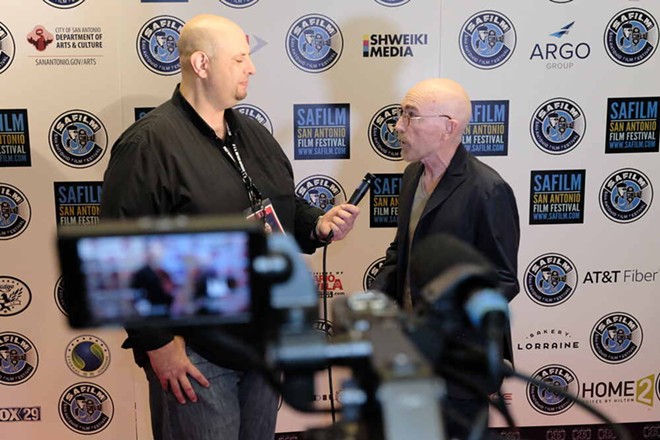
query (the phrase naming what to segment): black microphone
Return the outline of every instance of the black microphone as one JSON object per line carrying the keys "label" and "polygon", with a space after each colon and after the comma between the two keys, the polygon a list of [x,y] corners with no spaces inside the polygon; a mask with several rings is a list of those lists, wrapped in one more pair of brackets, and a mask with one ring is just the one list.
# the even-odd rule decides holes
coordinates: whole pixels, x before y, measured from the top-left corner
{"label": "black microphone", "polygon": [[[359,203],[366,194],[375,179],[374,175],[370,173],[366,173],[359,185],[353,193],[347,202],[349,204],[358,205]],[[333,231],[331,230],[324,241],[330,242],[333,236]]]}

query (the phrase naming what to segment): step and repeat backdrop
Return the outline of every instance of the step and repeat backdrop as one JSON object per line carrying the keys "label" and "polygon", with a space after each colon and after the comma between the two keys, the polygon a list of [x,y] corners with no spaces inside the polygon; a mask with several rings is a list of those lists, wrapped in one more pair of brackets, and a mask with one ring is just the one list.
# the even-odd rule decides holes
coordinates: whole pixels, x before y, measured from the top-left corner
{"label": "step and repeat backdrop", "polygon": [[[394,112],[407,89],[424,78],[442,76],[460,80],[471,96],[474,116],[463,138],[465,148],[500,172],[514,189],[520,209],[522,236],[519,260],[521,291],[511,304],[516,369],[568,390],[629,427],[635,439],[660,438],[660,322],[656,318],[660,277],[659,205],[653,199],[660,175],[658,125],[660,55],[656,55],[660,6],[655,0],[537,0],[533,1],[385,0],[336,1],[302,0],[0,0],[0,437],[66,439],[87,435],[102,439],[150,439],[145,380],[128,351],[121,349],[123,330],[70,330],[62,303],[63,284],[54,246],[58,225],[98,223],[102,178],[113,143],[127,126],[170,97],[181,73],[176,43],[185,21],[202,12],[224,15],[239,23],[248,35],[257,72],[251,82],[248,98],[236,108],[269,128],[293,163],[298,194],[325,210],[345,201],[367,171],[377,177],[350,239],[329,246],[326,273],[322,273],[320,252],[306,260],[326,301],[368,289],[395,231],[403,163],[394,129]],[[534,385],[507,379],[503,396],[520,428],[508,429],[498,415],[491,416],[491,426],[503,438],[561,440],[614,439],[613,431],[571,401]],[[329,417],[302,415],[282,405],[277,438],[294,440],[307,428],[329,424]],[[314,399],[320,406],[341,405],[343,371],[337,369],[331,393],[326,374],[319,374]],[[318,330],[333,337],[332,315],[315,323]]]}

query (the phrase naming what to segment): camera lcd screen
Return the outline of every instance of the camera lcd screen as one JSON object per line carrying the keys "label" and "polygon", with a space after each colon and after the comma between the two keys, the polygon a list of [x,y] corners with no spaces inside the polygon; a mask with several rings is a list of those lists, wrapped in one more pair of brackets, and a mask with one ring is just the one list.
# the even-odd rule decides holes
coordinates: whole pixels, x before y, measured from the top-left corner
{"label": "camera lcd screen", "polygon": [[229,229],[214,231],[183,231],[85,235],[60,239],[60,249],[67,302],[71,307],[69,319],[73,327],[111,325],[140,326],[151,325],[244,324],[251,321],[255,309],[252,298],[253,280],[251,263],[255,250],[255,234],[248,230]]}

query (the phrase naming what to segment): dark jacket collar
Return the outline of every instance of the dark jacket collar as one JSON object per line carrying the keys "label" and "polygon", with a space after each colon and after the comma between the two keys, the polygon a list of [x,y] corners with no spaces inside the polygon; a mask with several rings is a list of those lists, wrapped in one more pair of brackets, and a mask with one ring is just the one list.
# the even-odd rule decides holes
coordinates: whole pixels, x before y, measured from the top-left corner
{"label": "dark jacket collar", "polygon": [[[207,124],[180,92],[180,84],[177,84],[172,96],[171,100],[174,105],[182,111],[201,133],[213,140],[217,138],[215,131]],[[240,124],[233,109],[230,108],[225,110],[225,118],[233,134],[237,134],[240,130]]]}

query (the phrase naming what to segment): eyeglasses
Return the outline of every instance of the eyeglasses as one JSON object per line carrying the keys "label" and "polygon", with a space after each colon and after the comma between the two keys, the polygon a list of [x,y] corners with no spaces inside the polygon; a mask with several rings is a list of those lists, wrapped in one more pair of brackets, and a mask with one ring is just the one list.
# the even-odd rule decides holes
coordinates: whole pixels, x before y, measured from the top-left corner
{"label": "eyeglasses", "polygon": [[450,116],[445,114],[431,115],[414,115],[409,111],[405,111],[402,109],[396,109],[393,113],[397,119],[401,119],[406,127],[409,125],[411,120],[415,120],[416,121],[425,118],[441,117],[445,117],[449,119],[454,119]]}

